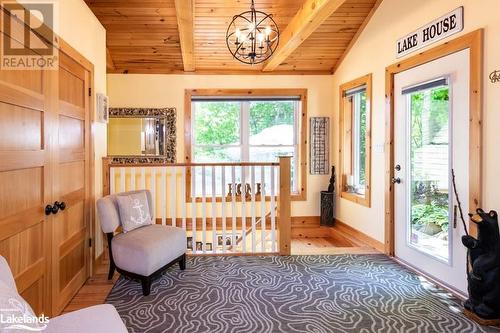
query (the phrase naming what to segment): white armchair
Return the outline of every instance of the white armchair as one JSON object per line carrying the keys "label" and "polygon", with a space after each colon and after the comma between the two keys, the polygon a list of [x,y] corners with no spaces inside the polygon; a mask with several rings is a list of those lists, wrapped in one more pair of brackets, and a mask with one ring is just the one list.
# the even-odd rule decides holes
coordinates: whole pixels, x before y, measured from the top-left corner
{"label": "white armchair", "polygon": [[97,210],[103,232],[107,235],[110,261],[110,266],[108,278],[112,279],[115,269],[122,274],[141,281],[144,297],[150,294],[152,280],[173,264],[179,263],[180,269],[184,270],[186,266],[187,236],[184,229],[154,224],[140,227],[128,232],[115,234],[117,230],[122,224],[117,197],[146,193],[150,217],[154,217],[154,207],[151,192],[143,190],[111,195],[97,200]]}
{"label": "white armchair", "polygon": [[[65,333],[69,332],[76,333],[85,333],[89,332],[98,333],[126,333],[127,329],[113,305],[105,304],[87,308],[62,315],[57,317],[49,318],[46,329],[42,332],[53,333]],[[34,317],[33,311],[27,302],[18,294],[15,282],[9,266],[5,258],[0,256],[0,311],[6,311],[17,318],[21,318],[24,316]],[[2,322],[0,325],[0,332],[10,332],[9,324]],[[14,332],[20,332],[19,328],[11,331]],[[11,304],[18,305],[13,310]],[[34,327],[32,323],[26,323],[30,327]],[[6,312],[1,315],[7,315]]]}

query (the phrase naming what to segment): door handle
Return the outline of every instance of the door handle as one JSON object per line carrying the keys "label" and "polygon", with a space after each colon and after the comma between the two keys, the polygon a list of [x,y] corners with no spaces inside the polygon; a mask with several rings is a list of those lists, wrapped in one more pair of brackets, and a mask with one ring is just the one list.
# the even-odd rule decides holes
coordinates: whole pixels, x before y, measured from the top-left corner
{"label": "door handle", "polygon": [[401,180],[399,177],[395,178],[393,176],[392,180],[391,180],[393,184],[401,184],[402,181]]}
{"label": "door handle", "polygon": [[45,215],[48,216],[52,214],[56,215],[59,211],[63,211],[66,209],[66,205],[65,202],[60,202],[56,201],[53,205],[50,205],[50,204],[45,207]]}
{"label": "door handle", "polygon": [[66,205],[65,202],[60,202],[56,201],[54,204],[54,206],[57,206],[59,210],[64,211],[66,209]]}
{"label": "door handle", "polygon": [[57,214],[59,210],[59,206],[48,204],[45,208],[45,215],[48,216],[52,214]]}

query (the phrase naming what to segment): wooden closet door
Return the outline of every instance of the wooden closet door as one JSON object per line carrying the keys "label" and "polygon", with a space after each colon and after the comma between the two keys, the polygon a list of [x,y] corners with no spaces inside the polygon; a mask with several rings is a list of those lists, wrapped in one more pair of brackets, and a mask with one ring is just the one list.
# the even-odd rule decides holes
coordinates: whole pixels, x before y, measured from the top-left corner
{"label": "wooden closet door", "polygon": [[[37,314],[44,313],[50,315],[50,278],[46,275],[50,261],[50,224],[53,218],[45,216],[44,207],[52,201],[52,166],[51,157],[54,128],[54,117],[53,110],[56,91],[51,90],[56,71],[26,70],[6,70],[0,69],[0,255],[6,258],[14,275],[19,293],[28,301]],[[12,40],[12,43],[22,45],[0,31],[4,38]]]}
{"label": "wooden closet door", "polygon": [[89,276],[89,250],[90,192],[90,163],[90,115],[89,92],[90,72],[61,51],[60,55],[59,84],[58,133],[58,140],[57,151],[55,155],[54,193],[59,202],[64,202],[66,208],[58,213],[55,218],[53,228],[53,259],[52,268],[54,285],[52,291],[54,312],[59,313],[77,292]]}

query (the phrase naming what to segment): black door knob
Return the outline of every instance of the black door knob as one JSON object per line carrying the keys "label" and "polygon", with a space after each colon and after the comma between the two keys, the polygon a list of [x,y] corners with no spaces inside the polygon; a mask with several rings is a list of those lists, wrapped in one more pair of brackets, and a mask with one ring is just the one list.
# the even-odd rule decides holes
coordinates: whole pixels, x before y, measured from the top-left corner
{"label": "black door knob", "polygon": [[52,214],[53,207],[51,206],[53,205],[47,205],[45,208],[45,215],[48,216],[51,214]]}
{"label": "black door knob", "polygon": [[56,201],[54,204],[54,206],[57,206],[59,210],[64,211],[66,209],[66,205],[65,202],[60,202]]}
{"label": "black door knob", "polygon": [[392,183],[395,184],[401,184],[401,182],[402,182],[400,178],[399,177],[397,178],[392,178]]}
{"label": "black door knob", "polygon": [[58,213],[59,209],[59,207],[60,206],[56,205],[57,201],[52,207],[52,214],[54,214],[54,215]]}

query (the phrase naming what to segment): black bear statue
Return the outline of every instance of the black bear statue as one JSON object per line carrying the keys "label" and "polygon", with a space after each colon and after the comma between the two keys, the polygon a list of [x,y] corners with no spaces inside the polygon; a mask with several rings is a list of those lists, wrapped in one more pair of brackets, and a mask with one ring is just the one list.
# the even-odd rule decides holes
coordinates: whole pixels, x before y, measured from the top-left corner
{"label": "black bear statue", "polygon": [[462,237],[462,243],[468,249],[467,258],[467,274],[469,298],[464,304],[466,314],[477,316],[479,320],[496,321],[500,319],[500,237],[498,221],[498,215],[496,211],[491,211],[487,213],[481,209],[477,209],[476,214],[469,214],[471,221],[477,225],[478,229],[478,235],[477,239],[469,235]]}

